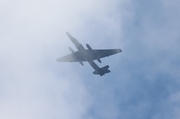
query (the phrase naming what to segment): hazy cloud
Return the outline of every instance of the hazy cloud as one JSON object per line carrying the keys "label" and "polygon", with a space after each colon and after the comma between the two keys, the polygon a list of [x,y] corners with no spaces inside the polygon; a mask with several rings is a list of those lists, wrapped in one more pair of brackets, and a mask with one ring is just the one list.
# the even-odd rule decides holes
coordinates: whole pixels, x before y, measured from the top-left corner
{"label": "hazy cloud", "polygon": [[[117,1],[103,0],[98,1],[86,0],[87,1],[80,0],[76,1],[70,0],[66,1],[56,0],[47,1],[37,0],[26,1],[18,0],[14,1],[2,0],[0,2],[0,98],[0,118],[5,119],[25,119],[37,119],[41,118],[48,119],[55,119],[59,118],[68,119],[110,119],[124,118],[127,119],[145,119],[143,118],[152,119],[160,118],[167,119],[178,119],[180,110],[179,103],[179,80],[180,76],[179,72],[180,68],[179,61],[179,39],[180,37],[179,32],[180,28],[179,23],[180,18],[179,13],[179,5],[177,1],[159,0],[146,1],[140,0],[136,1],[126,0]],[[71,64],[57,63],[55,59],[69,53],[67,46],[71,46],[76,50],[66,35],[65,31],[69,32],[83,44],[88,43],[94,48],[122,48],[123,52],[115,56],[102,60],[102,64],[98,64],[100,67],[109,64],[112,72],[104,77],[95,76],[92,74],[93,70],[86,62],[84,68],[77,63]]]}

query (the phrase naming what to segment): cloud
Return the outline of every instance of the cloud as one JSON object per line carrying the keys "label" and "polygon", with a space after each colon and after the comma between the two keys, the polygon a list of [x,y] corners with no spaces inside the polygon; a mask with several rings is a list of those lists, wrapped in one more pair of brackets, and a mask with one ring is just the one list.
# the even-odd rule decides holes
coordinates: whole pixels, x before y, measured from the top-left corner
{"label": "cloud", "polygon": [[[112,58],[106,59],[102,62],[110,64],[110,68],[112,69],[112,73],[106,76],[106,81],[94,81],[95,79],[88,82],[88,85],[93,85],[93,89],[90,88],[90,92],[94,97],[94,104],[91,108],[90,115],[94,114],[94,118],[135,118],[140,119],[146,118],[150,119],[155,118],[179,118],[177,114],[179,111],[179,105],[177,100],[175,106],[173,102],[170,97],[179,97],[178,93],[179,91],[179,54],[179,36],[178,32],[180,28],[178,22],[180,18],[176,13],[179,9],[177,3],[173,0],[169,6],[167,1],[144,1],[140,0],[138,1],[132,1],[123,9],[130,9],[125,11],[125,16],[121,19],[119,25],[117,17],[111,17],[112,22],[113,22],[120,27],[113,27],[112,23],[110,27],[117,28],[113,34],[112,29],[107,33],[106,33],[107,27],[94,27],[105,29],[103,33],[105,33],[102,39],[106,39],[105,41],[96,41],[103,46],[100,42],[104,42],[109,43],[106,47],[112,43],[115,46],[122,46],[122,52],[119,57],[117,55]],[[122,13],[121,8],[110,16],[114,15],[119,17],[122,15],[116,15]],[[106,40],[110,37],[112,40]],[[110,113],[112,109],[114,113]],[[107,109],[107,112],[103,111]],[[110,114],[110,116],[106,115]]]}
{"label": "cloud", "polygon": [[[47,119],[52,118],[74,119],[85,118],[95,118],[94,115],[89,115],[88,112],[93,103],[97,99],[93,99],[93,95],[89,90],[87,83],[90,79],[86,77],[88,75],[94,78],[94,76],[90,73],[93,69],[88,69],[84,71],[85,67],[79,69],[79,64],[58,64],[55,59],[63,55],[68,53],[67,48],[71,43],[65,33],[67,31],[71,33],[75,37],[80,39],[80,42],[84,43],[94,37],[93,39],[100,38],[97,44],[94,40],[89,43],[97,45],[103,43],[104,33],[108,33],[108,31],[114,31],[119,27],[115,27],[114,19],[115,15],[112,14],[119,5],[116,5],[117,1],[91,1],[93,0],[85,1],[81,0],[77,1],[70,0],[66,1],[62,1],[56,0],[50,1],[34,0],[28,1],[15,0],[17,1],[2,0],[0,6],[0,14],[1,18],[0,23],[1,28],[0,29],[1,34],[0,39],[0,97],[0,118],[7,119],[11,118],[18,119],[36,119],[43,118]],[[107,117],[116,117],[118,110],[113,109],[114,105],[109,102],[110,108],[116,111],[113,115],[107,113]],[[97,34],[99,29],[103,31],[98,36]],[[109,110],[104,109],[103,113],[105,113]],[[100,22],[102,22],[99,28],[97,27]],[[110,42],[109,48],[114,43]],[[102,28],[103,27],[107,29],[105,32]],[[89,26],[89,22],[91,22],[92,27]],[[97,28],[95,32],[92,31]]]}
{"label": "cloud", "polygon": [[[175,12],[180,10],[176,1],[145,1],[139,0],[135,2],[130,0],[126,1],[108,0],[103,1],[81,0],[75,1],[71,0],[65,1],[58,0],[46,1],[38,0],[24,1],[18,0],[14,1],[2,0],[0,3],[0,33],[0,66],[0,118],[7,119],[11,118],[26,119],[52,118],[75,119],[86,119],[129,118],[147,119],[162,118],[167,119],[171,118],[178,119],[179,105],[179,54],[179,21],[180,17]],[[90,44],[92,48],[122,48],[123,52],[115,56],[102,60],[103,63],[97,65],[102,66],[109,64],[112,72],[104,77],[97,77],[92,75],[93,69],[86,63],[84,68],[76,64],[61,64],[56,62],[55,59],[69,53],[67,47],[71,46],[75,48],[66,35],[66,30],[70,33],[84,45],[86,43]]]}
{"label": "cloud", "polygon": [[4,1],[0,8],[1,13],[1,28],[0,30],[2,34],[0,38],[1,43],[0,48],[0,59],[1,65],[0,72],[0,113],[1,111],[0,118],[7,119],[11,118],[18,119],[27,118],[25,119],[54,118],[62,118],[67,119],[78,118],[82,118],[90,104],[89,95],[80,77],[76,73],[69,64],[66,69],[57,63],[55,59],[61,56],[67,47],[67,38],[65,34],[65,30],[76,29],[77,25],[81,26],[82,21],[79,17],[81,11],[86,12],[88,8],[88,6],[84,8],[83,4],[77,4],[82,1],[76,2],[70,1],[66,2],[60,1],[24,1],[18,0],[13,2],[9,1]]}

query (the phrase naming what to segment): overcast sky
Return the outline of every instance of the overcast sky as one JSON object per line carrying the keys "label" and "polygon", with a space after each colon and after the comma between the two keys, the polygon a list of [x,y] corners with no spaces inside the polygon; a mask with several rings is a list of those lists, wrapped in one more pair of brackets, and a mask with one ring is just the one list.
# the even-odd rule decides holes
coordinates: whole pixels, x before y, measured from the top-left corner
{"label": "overcast sky", "polygon": [[[180,1],[176,0],[153,0],[149,1],[139,0],[65,0],[1,0],[0,3],[0,119],[180,119],[180,113],[180,21]],[[67,31],[83,45],[88,44],[95,49],[121,48],[123,52],[119,54],[103,59],[101,64],[95,61],[100,67],[109,65],[112,72],[102,77],[98,76],[92,74],[93,70],[87,62],[83,68],[79,63],[57,63],[56,59],[70,53],[68,46],[72,47],[75,51],[77,50],[65,33]]]}

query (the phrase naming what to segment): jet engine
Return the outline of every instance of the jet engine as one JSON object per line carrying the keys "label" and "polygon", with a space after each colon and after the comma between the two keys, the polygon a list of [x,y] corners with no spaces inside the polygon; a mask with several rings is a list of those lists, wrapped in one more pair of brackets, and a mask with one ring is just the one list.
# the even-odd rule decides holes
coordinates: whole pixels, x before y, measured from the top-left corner
{"label": "jet engine", "polygon": [[97,58],[97,60],[100,64],[101,62],[100,58]]}
{"label": "jet engine", "polygon": [[[92,51],[92,49],[89,44],[86,44],[87,48],[91,51]],[[97,58],[97,60],[100,64],[101,62],[100,58]]]}
{"label": "jet engine", "polygon": [[93,50],[92,49],[89,44],[86,44],[86,45],[89,50]]}

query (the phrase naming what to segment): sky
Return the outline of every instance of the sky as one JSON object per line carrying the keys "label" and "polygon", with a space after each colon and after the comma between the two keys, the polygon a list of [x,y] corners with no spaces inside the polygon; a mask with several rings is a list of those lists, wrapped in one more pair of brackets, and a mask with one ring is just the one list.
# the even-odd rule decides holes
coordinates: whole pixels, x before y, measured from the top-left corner
{"label": "sky", "polygon": [[[139,0],[134,1],[130,0],[70,0],[62,1],[64,0],[1,0],[0,3],[0,119],[98,119],[180,119],[180,68],[180,37],[179,33],[180,29],[180,2],[177,0],[153,0],[149,1]],[[109,64],[111,72],[102,77],[93,75],[93,70],[88,63],[84,63],[84,67],[77,63],[57,63],[56,59],[70,53],[68,46],[72,47],[75,51],[77,50],[66,34],[67,31],[80,42],[84,47],[87,42],[93,49],[102,49],[121,48],[123,52],[107,58],[103,58],[101,64],[95,61],[100,67],[102,67]]]}

